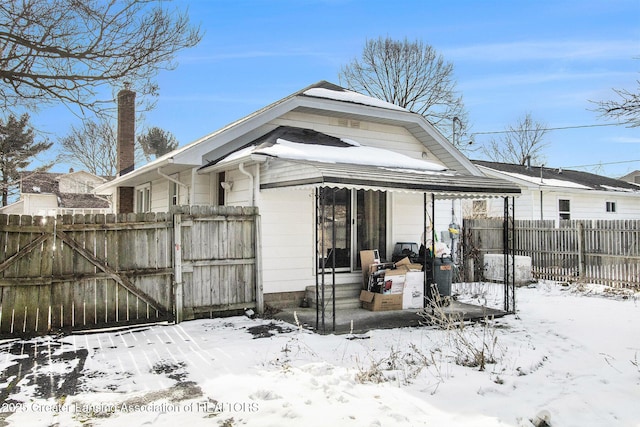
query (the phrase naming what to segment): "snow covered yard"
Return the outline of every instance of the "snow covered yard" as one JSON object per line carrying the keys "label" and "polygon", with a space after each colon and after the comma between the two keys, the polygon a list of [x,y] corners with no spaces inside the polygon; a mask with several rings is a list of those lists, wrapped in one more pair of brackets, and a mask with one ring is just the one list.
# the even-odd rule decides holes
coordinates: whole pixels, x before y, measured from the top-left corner
{"label": "snow covered yard", "polygon": [[[241,317],[184,322],[179,325],[159,325],[136,330],[6,342],[0,346],[2,417],[8,425],[24,426],[209,425],[297,426],[301,425],[380,426],[529,426],[538,413],[548,413],[551,426],[640,426],[640,294],[613,292],[598,286],[564,286],[554,283],[541,283],[516,290],[518,314],[493,321],[444,330],[433,327],[375,330],[363,335],[317,335],[282,322]],[[490,304],[500,295],[492,284],[468,286],[467,300],[480,299]],[[479,353],[484,358],[484,371],[475,362]],[[25,376],[26,360],[36,363]]]}

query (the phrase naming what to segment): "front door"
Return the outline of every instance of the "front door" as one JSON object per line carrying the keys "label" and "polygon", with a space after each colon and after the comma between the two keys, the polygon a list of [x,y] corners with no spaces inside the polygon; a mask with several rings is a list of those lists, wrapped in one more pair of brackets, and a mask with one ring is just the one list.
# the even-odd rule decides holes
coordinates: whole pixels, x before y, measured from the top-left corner
{"label": "front door", "polygon": [[323,188],[319,191],[318,206],[318,224],[317,228],[318,240],[319,268],[331,269],[335,265],[336,271],[350,272],[361,269],[360,256],[360,250],[378,249],[382,258],[386,258],[386,193],[377,191]]}

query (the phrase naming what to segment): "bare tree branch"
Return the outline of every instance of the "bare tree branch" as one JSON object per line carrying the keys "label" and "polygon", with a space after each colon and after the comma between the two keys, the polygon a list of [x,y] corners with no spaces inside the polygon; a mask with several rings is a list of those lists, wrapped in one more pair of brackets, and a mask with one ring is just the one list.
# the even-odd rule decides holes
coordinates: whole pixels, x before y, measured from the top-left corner
{"label": "bare tree branch", "polygon": [[618,97],[618,100],[601,101],[596,103],[598,106],[596,110],[601,116],[614,119],[626,124],[630,127],[636,127],[640,126],[640,80],[636,80],[638,86],[636,94],[626,89],[612,89]]}
{"label": "bare tree branch", "polygon": [[156,95],[158,88],[155,79],[159,70],[173,68],[175,54],[182,49],[195,46],[201,39],[200,28],[191,27],[186,13],[165,9],[164,4],[148,0],[22,0],[0,2],[0,102],[4,107],[21,105],[28,108],[34,108],[43,103],[62,102],[95,112],[101,110],[106,102],[112,105],[112,99],[97,99],[103,88],[121,87],[124,82],[129,82],[132,89],[142,96]]}
{"label": "bare tree branch", "polygon": [[[95,175],[105,177],[115,177],[118,171],[117,162],[117,125],[114,118],[106,115],[100,115],[93,119],[84,120],[80,126],[71,126],[68,134],[58,140],[61,150],[57,161],[73,164]],[[139,144],[136,144],[136,163],[142,160],[143,152]]]}
{"label": "bare tree branch", "polygon": [[524,165],[529,160],[535,163],[542,163],[544,159],[543,151],[547,144],[543,140],[547,132],[546,125],[533,120],[531,113],[527,113],[524,117],[520,118],[516,123],[507,127],[503,136],[497,139],[492,139],[487,146],[483,146],[481,150],[484,155],[492,161]]}
{"label": "bare tree branch", "polygon": [[446,136],[451,138],[453,117],[459,117],[461,126],[455,130],[461,135],[466,131],[467,115],[462,98],[456,91],[453,66],[437,53],[433,47],[422,42],[396,41],[389,38],[379,38],[375,40],[367,40],[360,59],[355,59],[349,64],[342,67],[339,76],[340,82],[351,89],[395,104],[424,116]]}

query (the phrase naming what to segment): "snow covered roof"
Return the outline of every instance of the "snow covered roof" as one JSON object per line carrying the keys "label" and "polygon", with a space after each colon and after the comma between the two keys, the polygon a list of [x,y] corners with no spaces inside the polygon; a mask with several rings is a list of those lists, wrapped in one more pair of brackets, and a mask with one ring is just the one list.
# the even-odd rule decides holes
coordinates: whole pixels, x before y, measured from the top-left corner
{"label": "snow covered roof", "polygon": [[414,113],[390,103],[351,91],[326,81],[320,81],[272,103],[191,143],[181,147],[130,172],[96,188],[96,194],[112,194],[114,188],[122,186],[136,186],[157,178],[159,170],[164,174],[172,174],[196,167],[202,170],[202,165],[209,165],[212,159],[218,159],[247,146],[246,139],[250,134],[252,139],[273,129],[273,121],[292,111],[357,121],[368,121],[402,127],[406,129],[440,161],[449,168],[476,176],[482,176],[480,170],[442,136],[422,115]]}
{"label": "snow covered roof", "polygon": [[223,158],[213,161],[208,165],[228,163],[250,155],[259,155],[288,160],[304,160],[325,163],[336,163],[358,165],[363,165],[427,172],[442,172],[447,169],[438,163],[414,158],[389,150],[362,145],[354,140],[335,137],[308,129],[281,126],[242,149]]}
{"label": "snow covered roof", "polygon": [[640,193],[640,189],[637,185],[620,180],[586,172],[563,169],[521,165],[505,163],[476,160],[471,160],[475,165],[496,171],[507,179],[512,178],[536,185],[547,187],[588,190],[611,191],[630,193]]}
{"label": "snow covered roof", "polygon": [[339,138],[308,129],[281,126],[232,154],[216,160],[203,167],[201,171],[228,166],[232,163],[261,158],[277,159],[281,163],[269,166],[261,178],[261,189],[284,188],[306,188],[322,186],[380,190],[386,191],[433,192],[442,197],[477,197],[513,195],[520,192],[519,188],[507,181],[491,178],[456,174],[437,163],[414,158],[385,149],[365,146],[353,140]]}
{"label": "snow covered roof", "polygon": [[331,99],[378,107],[404,111],[408,111],[406,109],[391,103],[368,96],[360,94],[356,92],[337,87],[339,89],[319,88],[312,88],[303,92],[304,95],[315,97]]}

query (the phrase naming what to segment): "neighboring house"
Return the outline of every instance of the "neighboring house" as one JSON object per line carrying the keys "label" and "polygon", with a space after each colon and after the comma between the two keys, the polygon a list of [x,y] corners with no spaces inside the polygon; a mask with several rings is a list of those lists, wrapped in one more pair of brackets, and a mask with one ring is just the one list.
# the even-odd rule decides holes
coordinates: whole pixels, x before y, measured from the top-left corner
{"label": "neighboring house", "polygon": [[106,198],[92,194],[92,190],[108,180],[85,171],[74,172],[72,168],[69,173],[29,172],[24,172],[21,176],[19,201],[0,208],[0,213],[7,214],[50,216],[69,214],[112,213],[111,205]]}
{"label": "neighboring house", "polygon": [[356,93],[324,81],[297,92],[188,145],[180,148],[98,187],[95,193],[116,196],[116,209],[122,213],[125,206],[132,206],[136,212],[166,212],[174,205],[207,205],[258,206],[260,215],[262,281],[265,301],[282,300],[299,301],[306,287],[316,284],[319,263],[328,262],[332,252],[336,253],[337,284],[357,283],[362,281],[359,252],[364,249],[379,249],[382,258],[390,259],[395,242],[418,242],[425,227],[425,209],[432,199],[451,199],[504,197],[519,194],[519,188],[504,180],[487,177],[450,143],[422,116],[389,103]]}
{"label": "neighboring house", "polygon": [[619,179],[623,181],[640,185],[640,170],[636,170],[620,178]]}
{"label": "neighboring house", "polygon": [[[568,220],[589,219],[640,219],[640,186],[632,183],[586,172],[562,169],[474,160],[474,164],[490,177],[505,179],[519,186],[522,192],[515,205],[514,218],[526,220]],[[502,205],[483,200],[465,204],[465,216],[502,216]]]}

